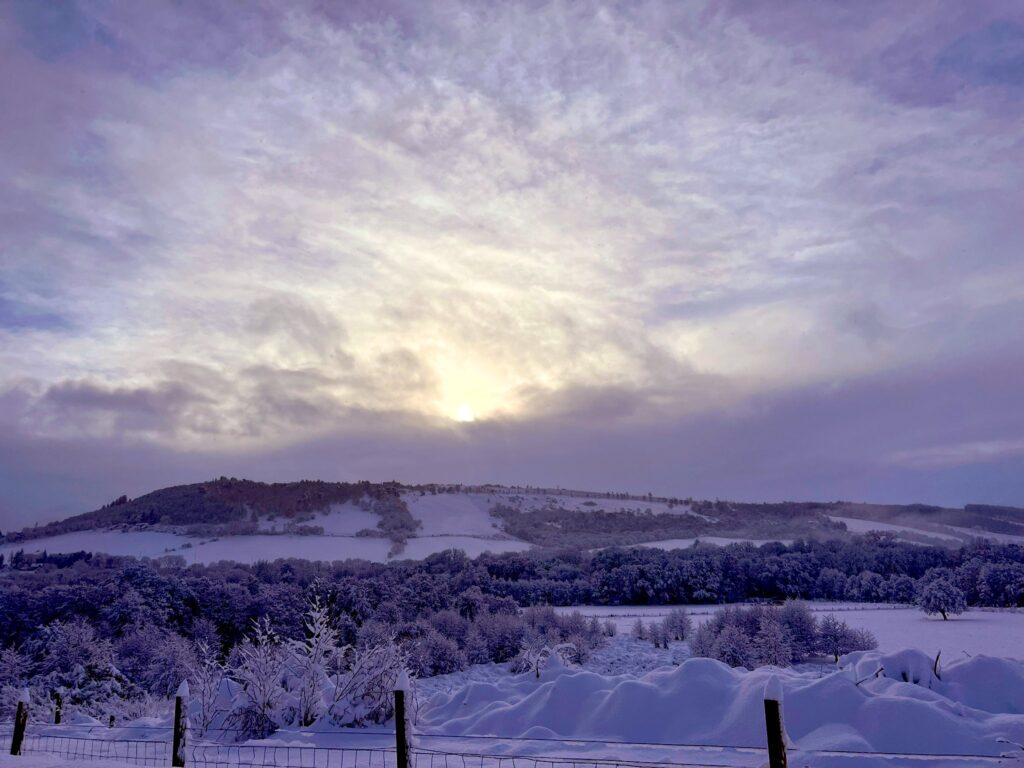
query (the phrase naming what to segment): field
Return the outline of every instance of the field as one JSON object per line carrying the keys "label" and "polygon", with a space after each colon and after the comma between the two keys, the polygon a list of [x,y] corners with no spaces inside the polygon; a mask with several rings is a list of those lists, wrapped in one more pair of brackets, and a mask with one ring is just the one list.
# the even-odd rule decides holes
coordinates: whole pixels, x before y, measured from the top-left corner
{"label": "field", "polygon": [[[881,651],[890,652],[905,648],[920,648],[934,653],[940,649],[948,660],[958,656],[982,654],[1024,659],[1024,613],[1012,609],[998,610],[975,609],[945,621],[938,617],[928,617],[915,607],[881,605],[861,603],[810,603],[811,608],[818,616],[833,612],[853,627],[868,629],[876,636]],[[577,606],[556,609],[564,613],[576,611],[613,620],[620,634],[628,634],[638,617],[650,622],[667,614],[671,607],[661,606]],[[697,625],[722,606],[697,605],[685,606]]]}

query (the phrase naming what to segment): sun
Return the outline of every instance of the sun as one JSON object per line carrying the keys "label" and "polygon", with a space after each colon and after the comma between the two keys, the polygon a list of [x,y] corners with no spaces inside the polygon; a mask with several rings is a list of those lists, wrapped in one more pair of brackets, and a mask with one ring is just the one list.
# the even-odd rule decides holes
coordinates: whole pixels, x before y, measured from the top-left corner
{"label": "sun", "polygon": [[467,403],[463,403],[458,408],[455,414],[454,421],[466,423],[475,421],[475,414],[473,408]]}

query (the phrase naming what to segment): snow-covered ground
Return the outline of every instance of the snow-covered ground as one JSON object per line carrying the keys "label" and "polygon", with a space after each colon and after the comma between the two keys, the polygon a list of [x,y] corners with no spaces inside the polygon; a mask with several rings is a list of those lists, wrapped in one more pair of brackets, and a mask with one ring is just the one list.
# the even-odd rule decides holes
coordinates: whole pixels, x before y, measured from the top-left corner
{"label": "snow-covered ground", "polygon": [[[875,531],[897,534],[897,536],[911,534],[917,537],[925,536],[930,538],[955,544],[963,543],[966,537],[937,531],[932,529],[916,528],[908,526],[878,522],[864,519],[829,515],[830,520],[844,523],[849,531],[856,533],[865,533]],[[990,538],[995,538],[990,534],[984,534]],[[980,535],[976,531],[975,536]]]}
{"label": "snow-covered ground", "polygon": [[[184,557],[188,563],[210,563],[225,560],[247,563],[280,558],[295,558],[329,561],[357,558],[377,562],[386,562],[392,543],[389,539],[338,535],[310,536],[282,535],[255,535],[196,538],[161,532],[108,530],[79,532],[0,546],[0,552],[8,557],[16,551],[61,553],[88,551],[124,556],[153,557],[176,555]],[[528,543],[516,540],[455,535],[411,538],[400,557],[417,559],[452,548],[462,549],[471,557],[487,551],[494,552],[520,551],[530,548]],[[311,524],[320,525],[323,518],[316,518]]]}
{"label": "snow-covered ground", "polygon": [[792,540],[784,539],[762,540],[733,538],[710,536],[703,537],[661,540],[641,543],[635,546],[665,550],[688,549],[698,542],[718,546],[725,546],[738,543],[749,543],[755,546],[761,546],[768,543],[777,542],[789,545]]}
{"label": "snow-covered ground", "polygon": [[[818,616],[833,612],[853,627],[868,629],[874,634],[882,651],[893,651],[908,647],[920,647],[934,653],[940,649],[948,660],[958,656],[984,654],[1024,659],[1024,612],[1012,610],[976,609],[944,621],[938,617],[928,617],[916,608],[865,603],[824,603],[810,602],[809,606]],[[578,611],[588,616],[596,616],[613,620],[621,634],[628,634],[638,617],[647,622],[658,620],[671,610],[672,606],[579,606],[555,609],[563,614]],[[722,606],[711,605],[685,606],[698,626]]]}
{"label": "snow-covered ground", "polygon": [[[944,659],[935,676],[931,651],[861,652],[844,657],[839,664],[805,665],[798,669],[733,669],[710,659],[690,659],[684,642],[665,650],[621,635],[596,652],[582,669],[553,662],[537,678],[531,673],[512,675],[507,664],[476,665],[459,673],[416,681],[415,768],[451,764],[503,768],[498,759],[516,758],[516,768],[539,768],[529,757],[572,760],[577,768],[588,768],[600,760],[639,766],[661,763],[758,768],[766,764],[763,700],[768,694],[782,701],[790,764],[826,768],[908,768],[912,765],[991,766],[1001,754],[1024,754],[1010,742],[1024,743],[1024,663],[982,655]],[[283,766],[360,766],[355,750],[390,749],[395,738],[388,728],[336,730],[325,724],[307,731],[283,730],[253,747],[281,747],[266,763],[255,750],[241,753],[233,746],[223,748],[222,762],[226,767],[241,764]],[[32,755],[16,758],[0,757],[0,768],[51,768],[68,763],[60,758]],[[128,727],[83,732],[89,738],[141,738]],[[350,749],[346,764],[339,753],[302,754],[295,747]],[[373,768],[394,768],[394,755],[383,755]],[[167,725],[165,718],[144,721],[146,726]],[[189,749],[213,749],[193,739]],[[1010,767],[1023,764],[1010,755],[1003,763]],[[92,766],[118,765],[113,762],[88,762]],[[36,733],[47,733],[46,726],[35,726]]]}
{"label": "snow-covered ground", "polygon": [[[984,656],[947,662],[935,678],[929,654],[903,651],[891,655],[876,652],[852,654],[839,669],[780,670],[768,667],[752,671],[735,670],[708,659],[693,659],[636,676],[604,674],[555,666],[536,680],[531,675],[511,676],[496,667],[481,668],[476,679],[465,673],[446,690],[441,680],[423,681],[425,703],[421,711],[420,729],[445,735],[488,734],[547,739],[546,748],[591,756],[598,749],[620,758],[724,764],[764,764],[764,754],[753,756],[726,747],[762,747],[765,743],[762,701],[767,690],[780,689],[792,760],[801,765],[846,760],[843,765],[872,765],[868,758],[816,754],[824,750],[997,756],[1010,749],[1000,738],[1020,743],[1024,734],[1024,664]],[[721,745],[713,757],[667,746],[679,744]],[[592,739],[605,742],[603,746],[558,743],[565,739]],[[614,742],[641,742],[662,746],[638,747],[621,745]],[[503,751],[511,752],[514,745],[504,744]]]}

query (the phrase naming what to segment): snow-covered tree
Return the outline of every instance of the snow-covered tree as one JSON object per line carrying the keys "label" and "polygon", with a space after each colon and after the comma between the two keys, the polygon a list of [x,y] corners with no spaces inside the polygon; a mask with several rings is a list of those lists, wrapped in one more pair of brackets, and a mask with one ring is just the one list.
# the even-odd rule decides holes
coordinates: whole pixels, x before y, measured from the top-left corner
{"label": "snow-covered tree", "polygon": [[724,627],[714,642],[713,651],[714,658],[734,667],[752,667],[754,656],[750,640],[746,634],[737,626],[731,624]]}
{"label": "snow-covered tree", "polygon": [[305,637],[289,642],[287,663],[289,686],[298,694],[297,718],[300,725],[306,727],[317,721],[325,710],[324,690],[329,668],[333,665],[336,656],[345,652],[349,647],[339,647],[339,635],[330,614],[329,608],[317,594],[310,599],[304,622]]}
{"label": "snow-covered tree", "polygon": [[949,614],[957,615],[963,613],[966,609],[966,602],[963,592],[946,578],[936,578],[923,586],[918,597],[918,605],[926,614],[931,615],[937,613],[941,614],[943,620],[947,620]]}
{"label": "snow-covered tree", "polygon": [[0,720],[12,720],[17,706],[17,702],[28,681],[30,672],[29,661],[17,648],[5,648],[0,651]]}
{"label": "snow-covered tree", "polygon": [[265,738],[276,730],[277,724],[274,719],[274,713],[283,693],[282,680],[284,654],[281,640],[272,627],[268,617],[253,622],[251,635],[235,648],[230,674],[241,686],[243,699],[232,713],[230,721],[243,738]]}
{"label": "snow-covered tree", "polygon": [[200,640],[195,643],[193,655],[193,666],[189,671],[189,678],[193,700],[198,703],[198,710],[197,724],[199,737],[204,736],[211,726],[216,712],[216,704],[225,670],[217,655],[206,640]]}
{"label": "snow-covered tree", "polygon": [[686,610],[682,608],[677,608],[670,611],[665,618],[662,623],[664,629],[668,640],[682,641],[688,639],[692,632],[692,622]]}
{"label": "snow-covered tree", "polygon": [[759,630],[755,638],[754,649],[754,655],[758,664],[780,667],[789,667],[792,661],[793,651],[788,631],[778,618],[771,614],[762,617]]}
{"label": "snow-covered tree", "polygon": [[817,621],[805,603],[800,601],[787,601],[778,611],[778,620],[787,631],[788,639],[792,652],[791,661],[801,661],[814,653],[817,637]]}
{"label": "snow-covered tree", "polygon": [[632,627],[631,636],[635,639],[640,640],[644,640],[648,639],[649,635],[648,629],[641,618],[638,618]]}
{"label": "snow-covered tree", "polygon": [[95,716],[102,716],[118,707],[120,701],[139,697],[141,692],[115,667],[113,647],[109,640],[100,637],[92,625],[79,619],[69,622],[55,621],[42,628],[26,645],[24,650],[32,660],[33,684],[45,691],[65,690],[64,704],[66,714],[76,710]]}
{"label": "snow-covered tree", "polygon": [[820,653],[831,655],[837,663],[840,656],[859,650],[870,650],[877,647],[877,642],[872,634],[867,630],[851,628],[846,622],[838,619],[832,614],[828,614],[819,621],[817,648]]}
{"label": "snow-covered tree", "polygon": [[649,637],[655,648],[663,647],[668,648],[668,638],[663,623],[659,622],[652,622],[648,628]]}

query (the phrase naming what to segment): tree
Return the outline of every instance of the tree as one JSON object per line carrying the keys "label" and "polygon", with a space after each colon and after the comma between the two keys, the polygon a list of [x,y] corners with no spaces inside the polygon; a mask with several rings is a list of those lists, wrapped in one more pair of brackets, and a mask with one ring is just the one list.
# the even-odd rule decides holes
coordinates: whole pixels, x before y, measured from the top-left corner
{"label": "tree", "polygon": [[666,639],[680,641],[688,639],[692,632],[692,621],[684,608],[677,608],[670,611],[663,621],[663,626],[666,635]]}
{"label": "tree", "polygon": [[946,578],[938,578],[928,583],[922,588],[918,598],[918,605],[928,616],[939,612],[944,620],[948,620],[948,614],[958,615],[966,611],[966,602],[963,592]]}
{"label": "tree", "polygon": [[830,614],[823,617],[819,622],[817,647],[819,652],[833,656],[836,663],[842,655],[858,650],[870,650],[877,647],[877,642],[871,633],[863,629],[853,629],[846,622],[838,620],[834,615]]}
{"label": "tree", "polygon": [[289,656],[287,664],[291,685],[298,695],[298,721],[301,726],[306,727],[315,723],[325,709],[322,699],[322,685],[327,675],[327,670],[337,654],[345,652],[346,648],[339,648],[339,635],[332,621],[328,607],[316,594],[310,600],[304,620],[305,637],[300,640],[293,640],[288,643]]}
{"label": "tree", "polygon": [[281,680],[283,668],[283,657],[281,640],[272,627],[268,618],[264,618],[253,622],[252,633],[235,650],[235,660],[231,667],[230,674],[242,687],[243,702],[232,714],[232,722],[244,738],[266,738],[278,727],[273,716],[283,691]]}
{"label": "tree", "polygon": [[746,634],[737,626],[731,624],[724,627],[715,641],[713,648],[713,654],[715,658],[733,667],[752,667],[753,655],[750,640]]}
{"label": "tree", "polygon": [[195,643],[193,658],[195,663],[189,674],[190,688],[199,704],[198,729],[198,736],[204,736],[212,724],[216,709],[216,701],[224,674],[224,668],[214,651],[205,640],[200,640]]}
{"label": "tree", "polygon": [[768,614],[761,619],[759,631],[755,639],[754,653],[758,664],[780,667],[789,667],[793,656],[793,649],[785,627],[774,615]]}
{"label": "tree", "polygon": [[634,624],[631,631],[631,636],[635,639],[640,640],[644,640],[648,639],[648,633],[647,628],[641,618],[638,618]]}

